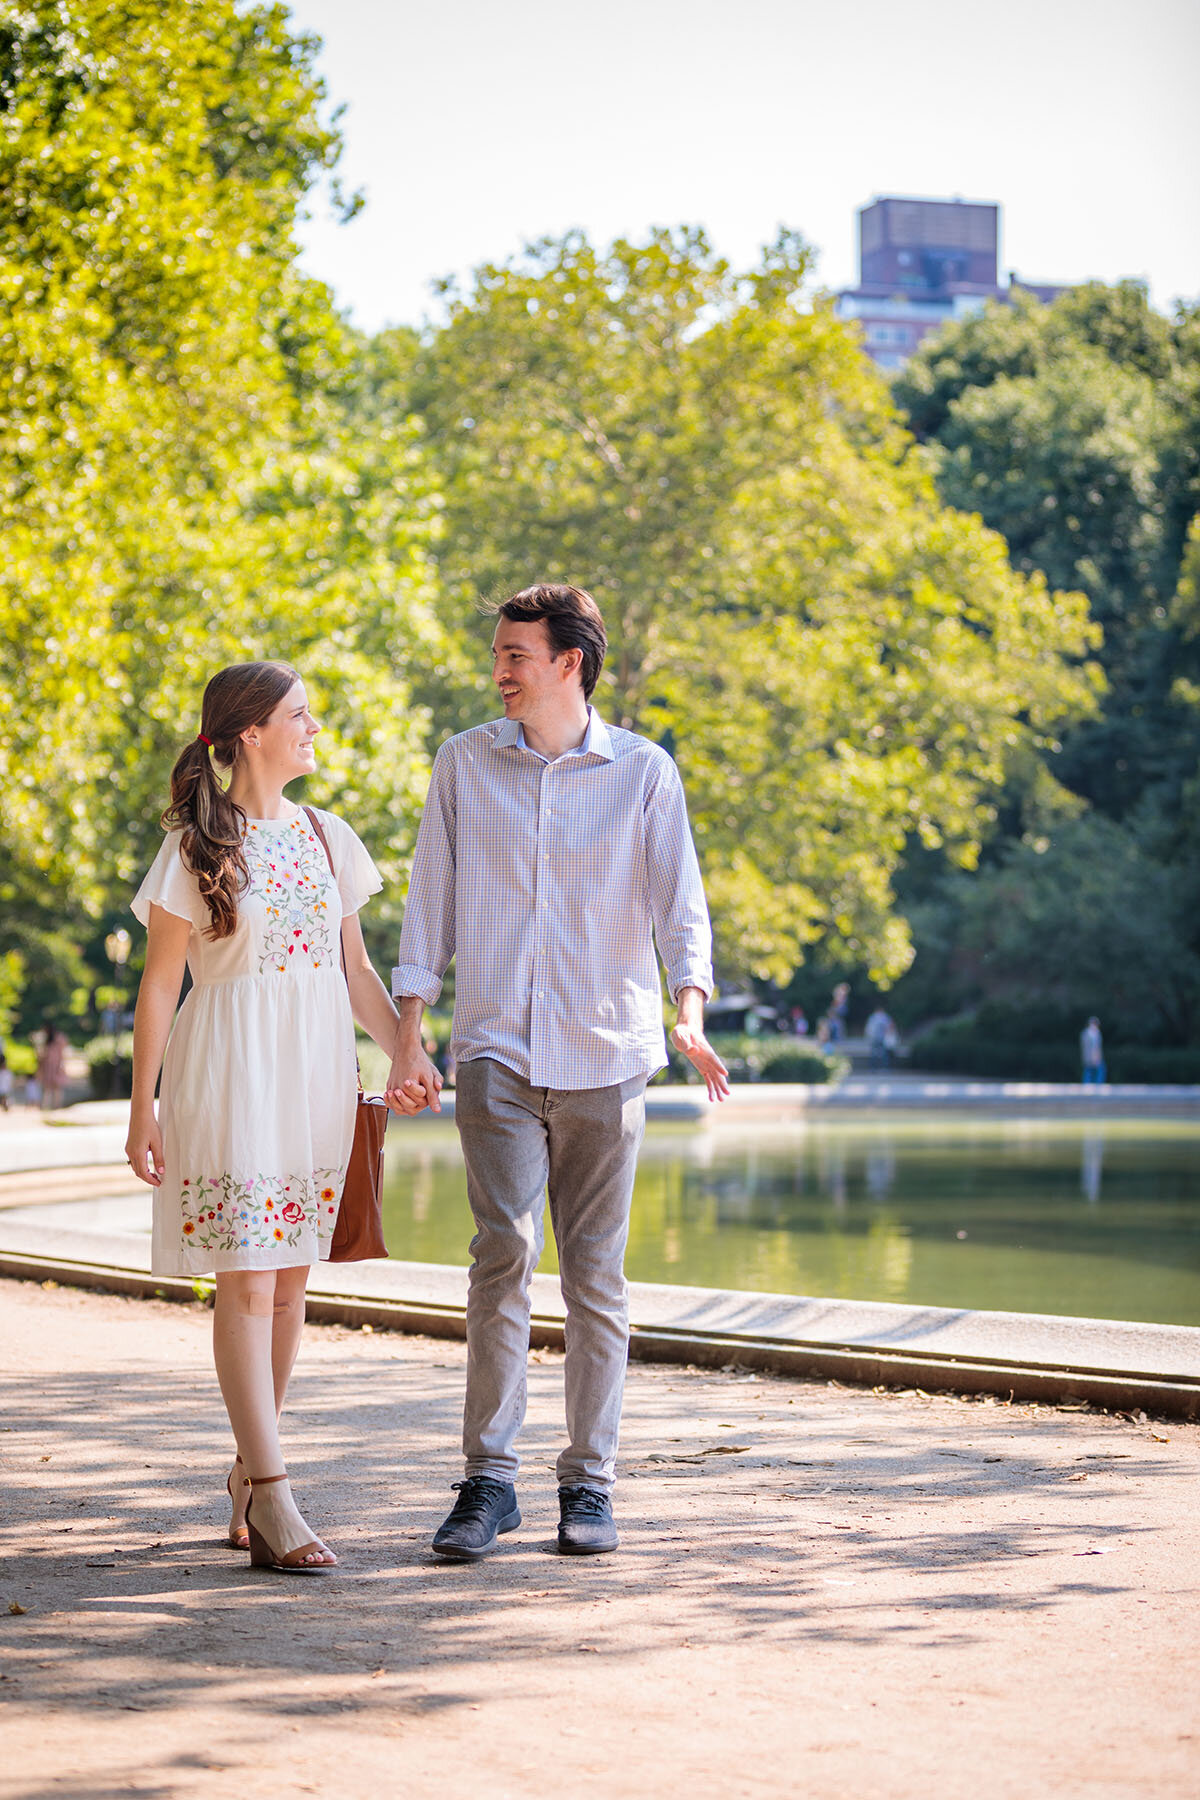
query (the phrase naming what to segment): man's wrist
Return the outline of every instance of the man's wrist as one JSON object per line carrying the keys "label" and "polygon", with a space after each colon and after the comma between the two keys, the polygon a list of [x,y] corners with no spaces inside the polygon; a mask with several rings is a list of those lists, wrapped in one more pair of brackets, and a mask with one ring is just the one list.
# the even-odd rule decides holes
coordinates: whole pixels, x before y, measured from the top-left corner
{"label": "man's wrist", "polygon": [[702,989],[694,986],[686,986],[679,989],[676,998],[678,1012],[678,1024],[697,1031],[702,1030],[705,994]]}
{"label": "man's wrist", "polygon": [[425,1003],[419,996],[403,995],[394,998],[398,1021],[395,1036],[393,1057],[411,1055],[422,1048],[422,1025]]}

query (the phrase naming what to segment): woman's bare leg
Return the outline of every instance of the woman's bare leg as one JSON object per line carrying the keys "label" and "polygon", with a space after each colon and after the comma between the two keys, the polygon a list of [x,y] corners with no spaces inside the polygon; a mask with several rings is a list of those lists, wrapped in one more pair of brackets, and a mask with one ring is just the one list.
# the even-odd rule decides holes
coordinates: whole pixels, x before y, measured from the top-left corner
{"label": "woman's bare leg", "polygon": [[271,1354],[277,1419],[282,1413],[290,1377],[299,1348],[305,1320],[305,1294],[310,1268],[308,1265],[276,1271]]}
{"label": "woman's bare leg", "polygon": [[[305,1292],[310,1269],[305,1266],[275,1271],[271,1340],[272,1375],[277,1422],[281,1417],[289,1382],[301,1339],[305,1316]],[[229,1483],[232,1495],[231,1534],[244,1526],[249,1491],[242,1482],[243,1470],[235,1465]]]}
{"label": "woman's bare leg", "polygon": [[[245,1475],[261,1479],[281,1473],[285,1466],[279,1439],[273,1349],[276,1314],[276,1271],[232,1271],[217,1273],[213,1339],[216,1370]],[[283,1482],[259,1489],[255,1499],[255,1521],[276,1552],[282,1555],[314,1538],[291,1498],[290,1483]],[[295,1280],[283,1286],[287,1304],[287,1332],[291,1332]],[[306,1275],[306,1271],[288,1270],[287,1276]]]}

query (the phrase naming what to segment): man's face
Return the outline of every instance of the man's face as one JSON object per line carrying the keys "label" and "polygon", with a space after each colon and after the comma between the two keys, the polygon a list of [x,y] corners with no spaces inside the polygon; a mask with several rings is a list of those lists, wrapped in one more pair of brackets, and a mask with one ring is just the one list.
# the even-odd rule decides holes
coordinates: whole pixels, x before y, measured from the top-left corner
{"label": "man's face", "polygon": [[492,644],[493,677],[503,700],[506,719],[528,720],[547,706],[558,707],[577,699],[579,680],[575,667],[576,653],[563,653],[554,659],[547,627],[543,621],[513,622],[501,617]]}

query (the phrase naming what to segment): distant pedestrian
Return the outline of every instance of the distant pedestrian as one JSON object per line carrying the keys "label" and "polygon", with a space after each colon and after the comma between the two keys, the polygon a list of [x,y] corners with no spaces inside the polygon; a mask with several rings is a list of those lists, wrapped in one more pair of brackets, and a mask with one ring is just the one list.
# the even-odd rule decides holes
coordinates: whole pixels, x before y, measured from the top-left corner
{"label": "distant pedestrian", "polygon": [[0,1044],[0,1110],[8,1113],[13,1090],[13,1073],[8,1065],[4,1047]]}
{"label": "distant pedestrian", "polygon": [[864,1033],[869,1049],[871,1066],[878,1068],[888,1068],[892,1053],[898,1042],[898,1032],[893,1020],[881,1005],[877,1005],[868,1018]]}
{"label": "distant pedestrian", "polygon": [[799,1037],[807,1037],[809,1030],[809,1024],[803,1008],[798,1005],[792,1008],[790,1018],[790,1026],[792,1035]]}
{"label": "distant pedestrian", "polygon": [[65,1082],[65,1058],[67,1047],[66,1036],[51,1022],[44,1029],[37,1052],[37,1077],[41,1095],[41,1104],[44,1111],[56,1110],[62,1106]]}
{"label": "distant pedestrian", "polygon": [[1087,1085],[1106,1084],[1107,1077],[1102,1035],[1099,1021],[1096,1016],[1091,1016],[1080,1035],[1080,1050],[1082,1066],[1082,1082]]}
{"label": "distant pedestrian", "polygon": [[827,1016],[829,1041],[836,1043],[843,1041],[846,1035],[850,987],[848,983],[842,982],[835,986]]}

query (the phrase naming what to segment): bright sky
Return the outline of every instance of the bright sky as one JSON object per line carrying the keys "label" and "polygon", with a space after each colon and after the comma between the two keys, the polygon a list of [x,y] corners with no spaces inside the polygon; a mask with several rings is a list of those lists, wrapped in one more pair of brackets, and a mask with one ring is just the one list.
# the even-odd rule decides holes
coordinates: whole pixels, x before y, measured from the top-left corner
{"label": "bright sky", "polygon": [[880,193],[993,200],[1002,204],[1001,266],[1034,281],[1145,278],[1159,306],[1200,291],[1200,0],[791,0],[440,0],[294,0],[293,18],[325,40],[320,63],[333,103],[345,102],[343,182],[366,190],[367,208],[350,226],[335,225],[321,196],[303,233],[305,264],[367,330],[436,313],[430,280],[514,255],[525,240],[581,227],[598,243],[681,222],[701,224],[734,264],[750,264],[781,222],[798,229],[819,250],[818,280],[835,288],[857,280],[855,210]]}

